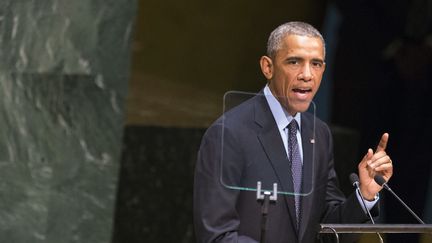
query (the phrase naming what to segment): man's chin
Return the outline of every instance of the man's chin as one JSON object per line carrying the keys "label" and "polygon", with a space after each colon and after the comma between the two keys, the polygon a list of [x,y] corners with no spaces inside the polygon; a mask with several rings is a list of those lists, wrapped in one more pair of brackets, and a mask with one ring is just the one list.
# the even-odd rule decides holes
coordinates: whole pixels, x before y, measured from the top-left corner
{"label": "man's chin", "polygon": [[309,101],[310,102],[305,102],[297,103],[289,107],[289,113],[292,114],[292,115],[297,113],[300,112],[300,113],[308,111],[308,110],[310,106],[311,102]]}

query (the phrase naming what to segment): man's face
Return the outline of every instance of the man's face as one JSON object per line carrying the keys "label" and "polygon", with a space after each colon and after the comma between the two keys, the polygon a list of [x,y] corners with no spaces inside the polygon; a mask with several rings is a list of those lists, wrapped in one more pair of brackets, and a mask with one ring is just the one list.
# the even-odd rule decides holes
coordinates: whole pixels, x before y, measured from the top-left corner
{"label": "man's face", "polygon": [[260,61],[262,71],[269,83],[269,87],[273,94],[278,100],[287,110],[292,116],[299,112],[303,112],[307,110],[320,85],[323,73],[325,69],[324,56],[324,49],[322,41],[318,38],[312,37],[293,35],[286,35],[280,49],[276,52],[275,56],[272,60],[268,56],[263,56]]}

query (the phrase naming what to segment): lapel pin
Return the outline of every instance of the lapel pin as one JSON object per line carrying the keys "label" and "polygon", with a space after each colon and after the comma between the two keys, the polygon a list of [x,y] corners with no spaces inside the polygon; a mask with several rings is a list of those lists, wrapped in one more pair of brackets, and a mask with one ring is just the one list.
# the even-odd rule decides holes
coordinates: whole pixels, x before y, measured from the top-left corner
{"label": "lapel pin", "polygon": [[315,143],[315,139],[311,138],[313,139],[310,139],[310,143],[313,144]]}

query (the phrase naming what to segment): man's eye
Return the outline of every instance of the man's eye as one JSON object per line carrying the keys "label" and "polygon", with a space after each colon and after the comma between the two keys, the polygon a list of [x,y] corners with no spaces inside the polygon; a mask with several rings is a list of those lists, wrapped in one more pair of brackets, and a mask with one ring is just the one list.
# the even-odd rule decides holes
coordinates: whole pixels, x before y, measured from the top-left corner
{"label": "man's eye", "polygon": [[286,63],[293,65],[299,64],[298,60],[288,60],[288,62]]}
{"label": "man's eye", "polygon": [[319,62],[312,62],[313,67],[320,68],[323,66],[323,63]]}

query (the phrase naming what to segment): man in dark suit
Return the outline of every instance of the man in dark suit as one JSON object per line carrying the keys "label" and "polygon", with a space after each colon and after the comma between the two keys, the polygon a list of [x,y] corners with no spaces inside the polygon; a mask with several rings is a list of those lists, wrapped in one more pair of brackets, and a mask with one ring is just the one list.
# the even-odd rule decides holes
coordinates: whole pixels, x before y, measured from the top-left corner
{"label": "man in dark suit", "polygon": [[[280,191],[293,193],[280,194],[276,203],[269,208],[266,236],[266,241],[272,243],[311,243],[316,241],[319,222],[334,223],[361,223],[368,220],[358,192],[346,198],[338,188],[337,178],[334,169],[332,136],[327,125],[306,112],[319,87],[325,67],[325,45],[321,34],[310,25],[302,22],[290,22],[280,26],[271,33],[267,46],[267,55],[260,59],[261,70],[268,81],[265,87],[259,94],[228,111],[211,126],[204,135],[199,152],[195,175],[194,192],[194,222],[198,242],[259,242],[260,236],[261,204],[257,202],[255,192],[247,190],[236,190],[240,188],[256,188],[257,182],[261,181],[265,189],[271,188],[272,183],[277,183]],[[377,205],[378,193],[382,188],[373,181],[374,174],[379,173],[388,181],[392,175],[393,169],[390,157],[385,152],[389,134],[384,134],[375,151],[369,149],[359,164],[360,190],[367,202],[366,208],[373,209]]]}

